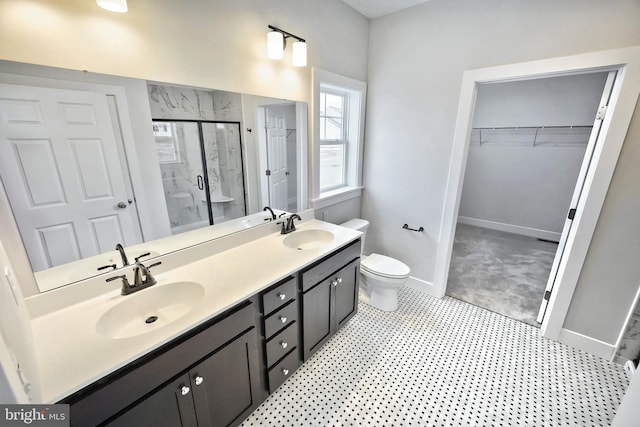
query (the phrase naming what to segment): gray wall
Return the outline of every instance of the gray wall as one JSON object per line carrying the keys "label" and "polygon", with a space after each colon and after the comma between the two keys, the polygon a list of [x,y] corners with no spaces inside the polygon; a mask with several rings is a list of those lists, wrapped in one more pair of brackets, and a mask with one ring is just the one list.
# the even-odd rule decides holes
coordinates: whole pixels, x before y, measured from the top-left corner
{"label": "gray wall", "polygon": [[[548,239],[559,240],[589,137],[589,130],[539,130],[537,136],[534,130],[521,129],[512,131],[485,131],[482,144],[479,132],[473,132],[469,149],[460,206],[459,216],[477,221],[474,225],[484,224],[489,227]],[[475,128],[507,127],[592,125],[599,105],[607,73],[599,73],[502,83],[479,85],[473,124]]]}
{"label": "gray wall", "polygon": [[640,100],[636,107],[598,222],[563,328],[583,334],[608,343],[615,344],[626,317],[633,303],[640,281],[640,167]]}
{"label": "gray wall", "polygon": [[[368,105],[365,150],[365,195],[363,204],[364,216],[372,222],[368,239],[374,250],[399,258],[410,266],[415,277],[432,282],[462,76],[465,70],[636,45],[640,45],[640,3],[636,0],[617,0],[606,2],[595,0],[542,0],[534,2],[494,0],[433,0],[410,9],[371,22],[369,58]],[[627,279],[638,274],[638,257],[631,263],[627,256],[617,258],[607,253],[635,252],[640,238],[640,227],[631,228],[615,220],[624,219],[628,224],[638,212],[627,208],[640,202],[637,172],[629,169],[640,162],[637,139],[623,148],[620,166],[629,168],[618,173],[612,186],[613,196],[607,200],[602,225],[592,244],[597,253],[590,253],[566,325],[577,332],[612,343],[621,328],[620,315],[627,312],[633,298]],[[401,232],[400,227],[404,223],[426,227],[422,236]],[[612,280],[604,271],[613,273]]]}

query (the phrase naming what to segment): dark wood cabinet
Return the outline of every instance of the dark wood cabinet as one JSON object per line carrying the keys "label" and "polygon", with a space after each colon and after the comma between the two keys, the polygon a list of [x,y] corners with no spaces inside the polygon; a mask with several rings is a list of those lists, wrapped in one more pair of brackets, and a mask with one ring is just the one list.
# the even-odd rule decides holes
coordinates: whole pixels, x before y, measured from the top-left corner
{"label": "dark wood cabinet", "polygon": [[[305,361],[339,330],[357,311],[358,303],[360,242],[358,241],[314,266],[302,273],[301,299],[302,303],[302,337],[303,359]],[[327,274],[324,278],[314,283],[317,278]]]}
{"label": "dark wood cabinet", "polygon": [[111,426],[181,426],[222,427],[238,424],[248,416],[256,403],[257,392],[250,376],[258,374],[257,370],[252,367],[255,363],[254,349],[256,333],[254,329],[242,335],[218,350],[190,370],[151,395],[107,424]]}
{"label": "dark wood cabinet", "polygon": [[106,424],[111,427],[129,427],[133,426],[148,427],[163,426],[170,427],[193,426],[197,425],[193,400],[191,394],[189,383],[189,377],[185,374],[172,381],[115,419]]}
{"label": "dark wood cabinet", "polygon": [[71,404],[71,424],[75,426],[98,425],[123,426],[230,426],[239,424],[260,404],[266,395],[261,367],[258,334],[256,326],[257,306],[256,302],[246,302],[162,348],[124,368],[61,402]]}

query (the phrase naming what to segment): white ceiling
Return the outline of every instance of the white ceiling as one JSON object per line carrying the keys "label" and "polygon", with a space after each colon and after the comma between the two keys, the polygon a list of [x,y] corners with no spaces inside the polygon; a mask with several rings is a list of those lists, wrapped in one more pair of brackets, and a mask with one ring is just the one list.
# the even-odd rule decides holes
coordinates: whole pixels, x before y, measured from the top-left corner
{"label": "white ceiling", "polygon": [[371,19],[377,18],[382,16],[426,2],[427,0],[341,0],[365,16]]}

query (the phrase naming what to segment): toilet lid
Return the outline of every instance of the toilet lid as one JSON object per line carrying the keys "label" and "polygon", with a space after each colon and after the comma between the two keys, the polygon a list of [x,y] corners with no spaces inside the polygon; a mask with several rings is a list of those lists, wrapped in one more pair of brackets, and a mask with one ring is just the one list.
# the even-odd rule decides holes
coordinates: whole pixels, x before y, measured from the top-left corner
{"label": "toilet lid", "polygon": [[408,277],[410,273],[410,268],[405,264],[393,258],[377,254],[374,253],[361,260],[361,268],[373,274],[389,277]]}

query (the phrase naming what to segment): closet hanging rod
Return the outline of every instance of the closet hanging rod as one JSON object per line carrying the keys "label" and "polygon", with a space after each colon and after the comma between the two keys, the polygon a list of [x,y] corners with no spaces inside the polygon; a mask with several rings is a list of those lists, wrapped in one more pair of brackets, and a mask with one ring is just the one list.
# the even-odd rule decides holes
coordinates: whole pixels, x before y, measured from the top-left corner
{"label": "closet hanging rod", "polygon": [[521,126],[499,127],[475,127],[471,129],[475,131],[496,130],[533,130],[556,129],[588,129],[594,127],[591,125],[556,125],[552,126]]}

